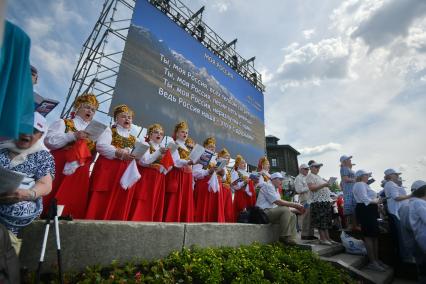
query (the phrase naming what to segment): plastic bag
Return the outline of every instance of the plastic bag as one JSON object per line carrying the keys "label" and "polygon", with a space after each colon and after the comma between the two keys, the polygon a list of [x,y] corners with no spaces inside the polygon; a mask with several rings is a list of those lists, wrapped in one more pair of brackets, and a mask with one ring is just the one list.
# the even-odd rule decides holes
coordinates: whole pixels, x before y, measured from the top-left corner
{"label": "plastic bag", "polygon": [[356,239],[347,234],[345,233],[347,232],[342,231],[340,238],[341,238],[342,244],[345,248],[346,253],[358,255],[367,255],[367,251],[364,242],[361,240]]}

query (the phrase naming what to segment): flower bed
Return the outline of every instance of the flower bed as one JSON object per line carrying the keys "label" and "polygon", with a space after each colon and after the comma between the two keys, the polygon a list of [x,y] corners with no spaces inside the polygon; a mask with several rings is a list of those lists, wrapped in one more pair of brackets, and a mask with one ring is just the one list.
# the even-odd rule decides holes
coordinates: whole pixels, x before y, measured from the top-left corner
{"label": "flower bed", "polygon": [[[93,266],[95,267],[88,267],[84,273],[65,274],[65,283],[334,283],[356,283],[347,273],[333,267],[328,263],[321,260],[312,252],[295,248],[284,247],[279,244],[262,245],[257,243],[249,246],[242,246],[238,248],[199,248],[185,249],[180,252],[173,252],[166,258],[153,261],[137,261],[122,265],[115,261],[108,267]],[[44,275],[45,282],[55,281],[55,275]]]}

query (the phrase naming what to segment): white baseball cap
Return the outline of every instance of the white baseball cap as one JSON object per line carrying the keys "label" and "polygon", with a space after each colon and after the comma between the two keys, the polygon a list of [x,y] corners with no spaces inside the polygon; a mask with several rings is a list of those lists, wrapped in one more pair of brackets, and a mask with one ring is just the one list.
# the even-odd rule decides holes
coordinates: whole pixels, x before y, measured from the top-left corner
{"label": "white baseball cap", "polygon": [[392,175],[390,174],[395,174],[400,175],[401,173],[402,172],[398,172],[391,168],[388,168],[390,169],[386,169],[384,172],[384,175],[387,176]]}
{"label": "white baseball cap", "polygon": [[341,163],[346,160],[352,159],[353,156],[343,155],[340,157],[340,161]]}
{"label": "white baseball cap", "polygon": [[271,173],[270,179],[271,177],[271,180],[278,178],[279,179],[284,179],[281,173],[277,172],[272,174]]}
{"label": "white baseball cap", "polygon": [[38,112],[34,112],[34,123],[33,127],[39,131],[45,133],[47,129],[47,122],[46,118],[39,113]]}
{"label": "white baseball cap", "polygon": [[426,182],[422,180],[417,180],[414,182],[413,183],[411,187],[411,192],[413,192],[424,186],[426,186]]}
{"label": "white baseball cap", "polygon": [[362,170],[360,170],[356,171],[355,175],[356,177],[360,177],[364,175],[366,175],[370,176],[372,173],[373,172],[369,172],[365,170],[360,169]]}
{"label": "white baseball cap", "polygon": [[310,164],[310,167],[321,167],[324,165],[322,163],[314,162]]}
{"label": "white baseball cap", "polygon": [[299,168],[300,169],[309,169],[309,166],[306,164],[301,164]]}

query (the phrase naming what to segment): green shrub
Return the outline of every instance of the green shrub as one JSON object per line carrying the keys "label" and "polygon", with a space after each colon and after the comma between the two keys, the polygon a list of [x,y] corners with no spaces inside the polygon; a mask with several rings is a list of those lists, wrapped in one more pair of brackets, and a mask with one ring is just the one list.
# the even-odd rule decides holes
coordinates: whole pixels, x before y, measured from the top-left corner
{"label": "green shrub", "polygon": [[242,246],[238,248],[197,248],[185,249],[180,252],[173,252],[164,259],[152,261],[144,261],[127,263],[123,266],[116,261],[107,267],[94,266],[88,267],[84,273],[66,274],[66,283],[181,283],[334,283],[356,283],[347,274],[322,261],[312,252],[295,248],[284,247],[279,244],[262,245],[257,243],[249,246]]}

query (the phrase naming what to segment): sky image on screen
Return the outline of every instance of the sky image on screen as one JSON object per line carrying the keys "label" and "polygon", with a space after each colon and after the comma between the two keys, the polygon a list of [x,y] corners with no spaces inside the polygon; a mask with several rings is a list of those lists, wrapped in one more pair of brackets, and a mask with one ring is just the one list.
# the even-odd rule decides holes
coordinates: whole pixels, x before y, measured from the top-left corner
{"label": "sky image on screen", "polygon": [[[225,147],[230,148],[231,152],[244,154],[249,162],[256,164],[255,160],[264,153],[264,107],[263,94],[189,34],[152,5],[145,0],[139,0],[136,4],[118,78],[114,96],[111,107],[121,103],[127,103],[134,107],[136,111],[135,122],[145,127],[150,123],[156,122],[163,123],[166,132],[172,131],[175,122],[179,119],[186,120],[190,126],[190,136],[194,137],[200,144],[202,139],[210,135],[216,136],[218,143],[218,148]],[[231,111],[226,118],[215,113],[216,119],[204,121],[203,117],[194,120],[190,110],[184,109],[175,113],[172,98],[176,94],[176,80],[179,76],[192,85],[196,85],[205,94],[191,93],[210,105],[212,109],[222,109],[211,100],[217,97],[208,91],[212,83],[214,89],[224,93],[228,97],[232,97]],[[186,75],[193,70],[199,73],[194,75],[209,85],[205,90]],[[185,74],[181,74],[166,63],[171,55],[173,62],[178,60]],[[174,74],[173,80],[164,74],[166,67]],[[221,122],[233,122],[226,126],[228,131],[221,131]],[[230,130],[232,124],[237,126],[236,135]],[[164,79],[168,80],[174,85],[168,89]],[[236,103],[239,107],[232,110],[232,103]],[[165,53],[164,61],[159,57]],[[160,89],[161,97],[157,94]],[[236,119],[231,120],[231,116]]]}

